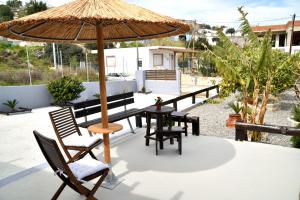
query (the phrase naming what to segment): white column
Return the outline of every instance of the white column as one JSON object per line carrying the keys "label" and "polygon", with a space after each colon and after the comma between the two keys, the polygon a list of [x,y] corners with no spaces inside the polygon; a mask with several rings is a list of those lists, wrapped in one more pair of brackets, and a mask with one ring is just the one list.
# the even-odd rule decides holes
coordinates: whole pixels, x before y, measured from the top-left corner
{"label": "white column", "polygon": [[54,66],[56,70],[57,68],[57,63],[56,54],[55,43],[52,43],[53,51],[53,56]]}
{"label": "white column", "polygon": [[280,35],[278,34],[276,34],[275,41],[275,47],[278,48],[279,46],[279,41]]}
{"label": "white column", "polygon": [[292,39],[291,35],[292,37],[292,27],[288,27],[287,32],[287,44],[286,42],[287,49],[287,53],[289,51],[289,47],[291,43]]}

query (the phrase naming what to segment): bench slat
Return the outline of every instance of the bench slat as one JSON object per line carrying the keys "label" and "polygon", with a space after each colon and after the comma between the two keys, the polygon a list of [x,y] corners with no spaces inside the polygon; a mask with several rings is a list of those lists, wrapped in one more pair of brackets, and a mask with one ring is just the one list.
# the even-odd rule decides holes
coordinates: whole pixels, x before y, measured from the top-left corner
{"label": "bench slat", "polygon": [[[81,110],[77,111],[75,111],[75,118],[79,118],[90,115],[101,112],[101,105],[97,106]],[[112,103],[107,104],[107,110],[112,109],[127,105],[134,103],[134,98],[129,98],[131,99],[125,99],[120,101],[116,101]]]}
{"label": "bench slat", "polygon": [[[109,123],[111,123],[128,118],[136,115],[142,112],[142,110],[133,108],[134,109],[131,109],[117,113],[109,115],[108,118]],[[96,119],[90,120],[87,122],[79,123],[78,126],[83,128],[87,128],[88,126],[93,125],[99,123],[101,123],[102,118],[98,118]]]}
{"label": "bench slat", "polygon": [[[87,107],[96,106],[100,104],[100,99],[92,99],[94,100],[89,100],[82,102],[75,103],[73,104],[74,110],[77,110],[82,109]],[[128,93],[120,94],[107,97],[107,102],[110,102],[119,100],[133,97],[134,95],[133,91]]]}

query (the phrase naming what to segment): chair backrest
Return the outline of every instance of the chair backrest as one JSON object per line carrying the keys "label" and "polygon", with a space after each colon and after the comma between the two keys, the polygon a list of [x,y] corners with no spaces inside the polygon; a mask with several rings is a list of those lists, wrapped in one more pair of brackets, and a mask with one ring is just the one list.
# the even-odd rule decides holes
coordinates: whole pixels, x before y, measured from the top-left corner
{"label": "chair backrest", "polygon": [[70,171],[69,167],[68,167],[64,158],[60,151],[58,146],[55,140],[48,138],[44,136],[36,131],[33,131],[34,135],[41,150],[44,156],[51,167],[55,172],[58,170],[60,170],[66,174]]}
{"label": "chair backrest", "polygon": [[[86,116],[101,112],[101,108],[100,99],[94,99],[92,100],[84,101],[82,102],[74,103],[73,106],[75,113],[75,118],[88,117]],[[108,101],[107,108],[108,110],[124,106],[126,110],[126,105],[128,105],[134,103],[134,100],[133,96],[134,96],[133,92],[129,92],[129,93],[120,94],[107,97],[107,103]]]}
{"label": "chair backrest", "polygon": [[75,134],[81,135],[81,133],[79,129],[76,121],[73,114],[71,107],[67,107],[67,108],[60,109],[55,111],[49,112],[49,114],[53,127],[58,138],[61,143],[62,143],[62,139],[68,136]]}

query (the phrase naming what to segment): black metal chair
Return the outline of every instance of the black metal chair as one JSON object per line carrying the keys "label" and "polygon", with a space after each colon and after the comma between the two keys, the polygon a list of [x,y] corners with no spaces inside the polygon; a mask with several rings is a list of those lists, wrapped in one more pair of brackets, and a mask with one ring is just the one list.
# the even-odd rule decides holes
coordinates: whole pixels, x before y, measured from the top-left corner
{"label": "black metal chair", "polygon": [[[52,198],[52,200],[57,199],[65,187],[67,185],[80,194],[85,196],[89,199],[96,199],[94,195],[107,175],[108,175],[109,169],[106,165],[99,161],[89,157],[81,157],[84,155],[81,155],[80,159],[74,162],[67,164],[63,156],[60,151],[58,146],[55,140],[46,137],[42,135],[36,131],[33,131],[34,135],[41,150],[45,158],[53,170],[60,178],[63,182]],[[82,185],[85,182],[96,178],[99,177],[99,179],[91,190]]]}

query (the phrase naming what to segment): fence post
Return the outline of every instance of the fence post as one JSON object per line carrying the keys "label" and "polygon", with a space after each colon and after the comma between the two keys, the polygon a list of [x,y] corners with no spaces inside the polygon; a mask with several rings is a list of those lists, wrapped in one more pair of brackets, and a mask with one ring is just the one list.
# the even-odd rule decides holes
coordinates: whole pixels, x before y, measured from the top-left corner
{"label": "fence post", "polygon": [[193,95],[192,98],[192,104],[195,104],[196,102],[196,95]]}
{"label": "fence post", "polygon": [[177,105],[177,101],[174,101],[173,103],[173,107],[175,110],[176,112],[178,110],[177,107],[178,109]]}
{"label": "fence post", "polygon": [[220,89],[218,84],[216,90],[217,90],[217,94],[221,93],[220,92]]}
{"label": "fence post", "polygon": [[209,90],[207,90],[206,93],[206,98],[209,98]]}
{"label": "fence post", "polygon": [[[238,124],[235,125],[235,140],[238,141],[238,140],[243,141],[248,141],[247,130],[245,130],[242,128],[240,128]],[[239,121],[235,122],[237,123]],[[242,122],[241,120],[240,122]]]}

